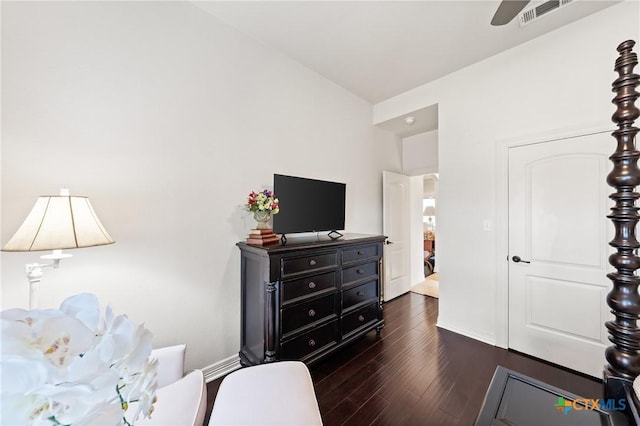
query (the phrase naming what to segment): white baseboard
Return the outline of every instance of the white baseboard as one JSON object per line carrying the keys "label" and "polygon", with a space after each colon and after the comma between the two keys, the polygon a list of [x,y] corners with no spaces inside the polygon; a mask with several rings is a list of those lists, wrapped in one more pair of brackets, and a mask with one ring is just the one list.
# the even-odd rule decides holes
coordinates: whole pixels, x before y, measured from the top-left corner
{"label": "white baseboard", "polygon": [[492,346],[496,346],[495,336],[490,336],[472,331],[467,329],[463,329],[451,324],[444,323],[439,320],[436,325],[437,327],[456,333],[488,344]]}
{"label": "white baseboard", "polygon": [[202,369],[205,379],[207,383],[216,379],[224,376],[240,368],[241,367],[239,355],[234,355]]}

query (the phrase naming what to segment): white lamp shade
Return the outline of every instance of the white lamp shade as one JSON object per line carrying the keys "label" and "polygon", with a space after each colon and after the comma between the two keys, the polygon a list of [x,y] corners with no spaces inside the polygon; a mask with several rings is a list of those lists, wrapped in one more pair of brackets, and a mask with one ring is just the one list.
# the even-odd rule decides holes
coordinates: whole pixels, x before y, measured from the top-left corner
{"label": "white lamp shade", "polygon": [[423,212],[423,216],[435,216],[435,207],[433,206],[426,206]]}
{"label": "white lamp shade", "polygon": [[110,244],[114,242],[97,217],[87,197],[77,196],[40,196],[28,216],[18,230],[5,246],[2,251],[36,251],[69,249]]}

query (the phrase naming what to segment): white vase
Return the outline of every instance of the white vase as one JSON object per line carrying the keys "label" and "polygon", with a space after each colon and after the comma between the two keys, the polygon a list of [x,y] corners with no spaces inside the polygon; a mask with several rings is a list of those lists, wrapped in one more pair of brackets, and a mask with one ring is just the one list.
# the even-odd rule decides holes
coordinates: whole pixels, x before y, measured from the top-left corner
{"label": "white vase", "polygon": [[271,213],[267,211],[263,211],[257,210],[259,211],[254,211],[253,216],[257,223],[256,228],[257,229],[269,229],[268,225],[267,224],[271,217]]}

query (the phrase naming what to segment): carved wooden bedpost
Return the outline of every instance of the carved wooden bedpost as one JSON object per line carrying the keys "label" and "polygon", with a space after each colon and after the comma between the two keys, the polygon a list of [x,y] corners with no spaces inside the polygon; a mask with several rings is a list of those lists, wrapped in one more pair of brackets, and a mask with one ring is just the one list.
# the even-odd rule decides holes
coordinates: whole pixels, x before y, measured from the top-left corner
{"label": "carved wooden bedpost", "polygon": [[607,178],[608,184],[617,190],[609,197],[616,202],[609,216],[615,226],[615,237],[609,244],[618,250],[609,257],[609,262],[617,271],[607,275],[613,281],[613,288],[607,296],[607,302],[615,318],[605,324],[609,332],[609,340],[614,344],[606,349],[605,354],[608,363],[604,372],[605,398],[620,398],[626,395],[622,385],[631,383],[640,373],[640,329],[637,324],[640,319],[640,297],[638,293],[640,278],[634,272],[640,268],[640,258],[633,253],[640,245],[635,234],[636,226],[640,218],[635,202],[640,196],[635,190],[640,183],[640,170],[637,165],[640,154],[635,145],[635,137],[639,130],[633,123],[640,115],[640,111],[635,105],[635,101],[640,95],[635,89],[640,83],[640,77],[632,71],[638,63],[637,55],[631,51],[636,42],[629,40],[620,44],[617,49],[619,54],[615,64],[615,70],[620,76],[611,84],[616,95],[612,102],[618,107],[611,119],[619,128],[612,133],[617,141],[617,149],[610,157],[614,167]]}

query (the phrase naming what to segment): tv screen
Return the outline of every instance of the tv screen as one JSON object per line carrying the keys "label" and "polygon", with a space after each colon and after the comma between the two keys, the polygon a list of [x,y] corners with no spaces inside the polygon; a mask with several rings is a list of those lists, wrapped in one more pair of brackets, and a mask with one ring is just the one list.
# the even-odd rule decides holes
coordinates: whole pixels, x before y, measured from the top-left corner
{"label": "tv screen", "polygon": [[279,201],[279,213],[273,216],[273,231],[280,234],[307,232],[332,231],[344,230],[345,222],[345,210],[346,184],[305,178],[274,174],[274,192]]}

